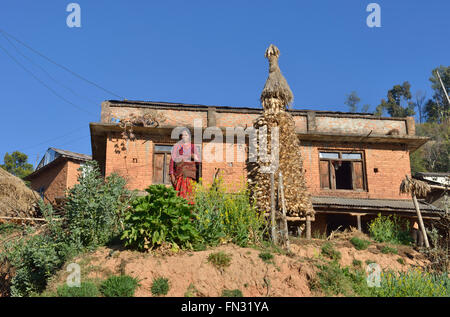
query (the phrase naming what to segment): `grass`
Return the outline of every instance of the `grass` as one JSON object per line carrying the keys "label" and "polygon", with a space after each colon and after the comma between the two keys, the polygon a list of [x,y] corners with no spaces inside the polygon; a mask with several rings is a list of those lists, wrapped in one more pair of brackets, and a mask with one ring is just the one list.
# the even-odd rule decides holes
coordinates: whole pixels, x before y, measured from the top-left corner
{"label": "grass", "polygon": [[226,290],[226,289],[222,291],[221,297],[243,297],[243,294],[241,290],[237,289],[231,290]]}
{"label": "grass", "polygon": [[259,258],[261,258],[264,262],[269,264],[274,262],[273,261],[274,256],[269,252],[262,252],[259,254]]}
{"label": "grass", "polygon": [[184,297],[195,297],[199,296],[199,292],[193,283],[191,283],[188,287],[184,295]]}
{"label": "grass", "polygon": [[222,251],[219,251],[221,252],[211,253],[208,257],[208,262],[212,264],[218,268],[221,269],[228,267],[231,263],[231,255],[226,253]]}
{"label": "grass", "polygon": [[405,265],[405,262],[403,258],[398,258],[397,261],[399,263],[402,265]]}
{"label": "grass", "polygon": [[160,277],[153,279],[152,285],[151,288],[151,292],[153,296],[158,296],[167,295],[168,292],[170,287],[168,278]]}
{"label": "grass", "polygon": [[70,287],[66,284],[62,285],[63,286],[58,287],[56,294],[59,297],[97,297],[101,294],[100,293],[97,287],[94,283],[90,282],[82,282],[79,287]]}
{"label": "grass", "polygon": [[1,224],[0,225],[0,236],[7,235],[17,231],[21,231],[23,229],[18,224],[12,223],[3,223]]}
{"label": "grass", "polygon": [[369,265],[375,263],[377,262],[369,259],[365,261],[366,265]]}
{"label": "grass", "polygon": [[339,251],[335,250],[333,245],[330,243],[328,242],[324,244],[321,249],[321,254],[333,260],[337,261],[341,259],[341,254]]}
{"label": "grass", "polygon": [[382,253],[385,254],[398,254],[398,252],[397,248],[386,246],[384,246],[381,250]]}
{"label": "grass", "polygon": [[119,276],[111,276],[100,285],[100,290],[104,296],[109,297],[132,297],[135,291],[139,284],[137,279],[127,275],[121,275]]}
{"label": "grass", "polygon": [[370,245],[370,241],[364,240],[357,237],[353,237],[350,241],[354,246],[357,250],[365,250]]}
{"label": "grass", "polygon": [[352,261],[352,265],[356,267],[362,267],[362,261],[355,259]]}

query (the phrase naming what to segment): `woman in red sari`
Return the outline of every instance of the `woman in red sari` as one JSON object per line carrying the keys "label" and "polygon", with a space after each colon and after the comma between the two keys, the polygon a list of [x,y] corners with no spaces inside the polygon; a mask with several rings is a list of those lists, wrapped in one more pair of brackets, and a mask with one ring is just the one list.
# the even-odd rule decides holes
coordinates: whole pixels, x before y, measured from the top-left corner
{"label": "woman in red sari", "polygon": [[174,188],[178,191],[178,195],[188,200],[190,204],[193,204],[192,189],[192,182],[196,179],[197,169],[197,162],[199,162],[199,157],[198,152],[194,144],[191,143],[191,137],[188,129],[184,129],[181,133],[181,140],[174,145],[172,150],[169,171],[171,182]]}

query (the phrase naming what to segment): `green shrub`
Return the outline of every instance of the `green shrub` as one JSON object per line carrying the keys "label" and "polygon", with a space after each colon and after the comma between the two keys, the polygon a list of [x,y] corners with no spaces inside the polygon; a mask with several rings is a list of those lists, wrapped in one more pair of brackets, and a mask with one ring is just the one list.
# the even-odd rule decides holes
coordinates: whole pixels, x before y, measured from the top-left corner
{"label": "green shrub", "polygon": [[356,267],[362,267],[362,261],[355,259],[352,261],[352,265]]}
{"label": "green shrub", "polygon": [[411,270],[407,272],[401,272],[397,273],[393,272],[383,272],[381,275],[381,283],[380,287],[372,287],[373,296],[384,297],[446,297],[450,296],[449,287],[450,280],[447,274],[437,275],[424,272],[416,269],[417,270]]}
{"label": "green shrub", "polygon": [[221,296],[224,297],[243,297],[243,294],[241,290],[237,289],[231,290],[225,290],[227,289],[223,290]]}
{"label": "green shrub", "polygon": [[409,232],[409,222],[401,219],[395,215],[383,216],[382,217],[380,213],[377,218],[372,221],[369,225],[369,232],[371,237],[378,242],[385,242],[395,244],[405,244],[407,245],[411,243],[412,239]]}
{"label": "green shrub", "polygon": [[104,296],[109,297],[132,297],[135,291],[139,284],[137,279],[127,275],[121,275],[119,276],[111,276],[100,285],[100,290]]}
{"label": "green shrub", "polygon": [[169,281],[168,279],[163,277],[159,277],[154,279],[153,280],[151,288],[151,291],[154,296],[158,296],[165,295],[168,293],[169,289]]}
{"label": "green shrub", "polygon": [[65,207],[65,221],[71,239],[81,247],[94,248],[107,242],[119,233],[121,229],[124,213],[133,198],[133,194],[125,188],[126,181],[121,177],[116,174],[111,174],[104,180],[95,161],[89,161],[82,167],[77,170],[80,172],[78,179],[78,184],[74,185],[68,192]]}
{"label": "green shrub", "polygon": [[208,245],[217,245],[225,241],[231,241],[236,244],[243,247],[253,244],[257,244],[262,240],[266,227],[266,222],[262,213],[258,213],[255,207],[250,202],[248,189],[244,188],[237,192],[232,193],[228,193],[220,177],[209,187],[205,187],[200,183],[195,185],[195,200],[194,211],[196,218],[195,226]]}
{"label": "green shrub", "polygon": [[0,226],[0,236],[4,235],[8,235],[12,233],[17,231],[21,231],[21,226],[17,225],[19,224],[11,223],[1,223]]}
{"label": "green shrub", "polygon": [[328,242],[324,244],[321,249],[321,254],[333,260],[337,261],[341,259],[341,254],[339,251],[335,250],[333,245],[330,243]]}
{"label": "green shrub", "polygon": [[353,237],[350,241],[354,246],[357,250],[365,250],[370,245],[370,241],[364,240],[357,237]]}
{"label": "green shrub", "polygon": [[231,262],[231,255],[229,254],[227,254],[222,251],[219,252],[213,253],[211,253],[208,257],[208,262],[209,262],[218,268],[224,268],[229,266]]}
{"label": "green shrub", "polygon": [[365,261],[366,265],[368,265],[376,263],[375,261],[369,259]]}
{"label": "green shrub", "polygon": [[163,185],[151,185],[146,190],[149,194],[136,199],[132,204],[132,209],[126,214],[125,221],[125,229],[121,238],[125,240],[125,245],[134,247],[140,250],[150,249],[166,242],[171,244],[175,248],[192,248],[193,245],[203,241],[193,224],[194,220],[191,213],[192,207],[186,199],[178,196],[176,191]]}
{"label": "green shrub", "polygon": [[259,255],[259,256],[263,261],[267,263],[271,263],[274,257],[270,252],[261,252]]}
{"label": "green shrub", "polygon": [[395,248],[388,246],[384,246],[381,250],[382,253],[385,254],[391,253],[392,254],[397,254],[398,252],[399,251]]}
{"label": "green shrub", "polygon": [[94,283],[88,282],[81,282],[80,287],[70,287],[66,284],[63,285],[57,288],[57,296],[60,297],[97,297],[101,294],[100,293],[97,287]]}
{"label": "green shrub", "polygon": [[403,258],[398,258],[397,261],[399,263],[402,265],[405,265],[405,262]]}
{"label": "green shrub", "polygon": [[328,296],[336,295],[353,296],[369,296],[369,289],[367,285],[365,273],[361,270],[352,270],[348,268],[341,268],[338,262],[333,261],[326,264],[318,265],[319,270],[315,278],[311,279],[309,283],[310,287],[313,291],[323,291]]}
{"label": "green shrub", "polygon": [[199,291],[197,289],[194,284],[191,283],[186,291],[184,295],[184,297],[195,297],[199,295]]}

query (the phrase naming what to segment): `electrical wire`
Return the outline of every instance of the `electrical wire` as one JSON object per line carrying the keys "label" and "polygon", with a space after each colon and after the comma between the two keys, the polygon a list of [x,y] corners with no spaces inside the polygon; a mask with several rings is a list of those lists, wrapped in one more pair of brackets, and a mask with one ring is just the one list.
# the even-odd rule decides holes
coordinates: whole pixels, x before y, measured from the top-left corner
{"label": "electrical wire", "polygon": [[12,35],[5,31],[1,29],[0,28],[0,33],[3,33],[35,53],[48,61],[53,64],[61,68],[75,76],[80,79],[106,92],[111,95],[115,96],[121,100],[126,99],[121,96],[87,79],[66,67],[54,61],[42,53],[41,53],[25,43],[21,41]]}

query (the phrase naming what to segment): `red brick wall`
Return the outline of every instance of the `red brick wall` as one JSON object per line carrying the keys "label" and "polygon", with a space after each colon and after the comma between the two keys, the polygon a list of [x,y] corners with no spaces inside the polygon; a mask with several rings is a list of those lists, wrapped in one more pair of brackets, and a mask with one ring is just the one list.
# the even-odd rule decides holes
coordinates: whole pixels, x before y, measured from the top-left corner
{"label": "red brick wall", "polygon": [[67,173],[68,165],[66,160],[61,160],[51,167],[43,171],[35,176],[31,181],[31,188],[37,191],[43,186],[45,189],[44,195],[45,195],[44,201],[53,203],[55,198],[63,196],[65,191],[67,187]]}

